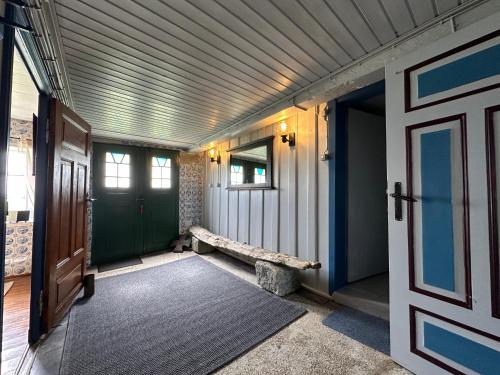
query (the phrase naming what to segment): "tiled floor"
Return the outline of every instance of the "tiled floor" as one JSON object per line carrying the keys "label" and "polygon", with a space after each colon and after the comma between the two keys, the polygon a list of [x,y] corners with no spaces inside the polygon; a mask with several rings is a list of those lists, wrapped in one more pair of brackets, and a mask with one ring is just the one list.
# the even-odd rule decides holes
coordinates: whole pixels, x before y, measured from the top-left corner
{"label": "tiled floor", "polygon": [[[308,313],[256,347],[218,371],[217,373],[227,375],[280,374],[292,375],[313,374],[408,374],[408,372],[397,365],[387,356],[361,344],[323,325],[322,320],[338,307],[334,303],[306,292],[302,291],[286,297],[291,301],[305,307]],[[58,375],[66,331],[67,322],[65,319],[39,346],[35,353],[33,366],[26,374],[41,375]],[[255,268],[216,252],[204,255],[203,258],[228,271],[256,285]],[[96,274],[96,278],[107,277],[162,264],[195,255],[192,251],[180,254],[168,253],[143,258],[143,264],[117,270]],[[98,272],[91,268],[90,272]]]}
{"label": "tiled floor", "polygon": [[28,343],[29,314],[31,281],[30,276],[23,276],[12,279],[14,283],[4,299],[3,326],[2,361],[2,374],[13,374],[19,362],[27,347]]}

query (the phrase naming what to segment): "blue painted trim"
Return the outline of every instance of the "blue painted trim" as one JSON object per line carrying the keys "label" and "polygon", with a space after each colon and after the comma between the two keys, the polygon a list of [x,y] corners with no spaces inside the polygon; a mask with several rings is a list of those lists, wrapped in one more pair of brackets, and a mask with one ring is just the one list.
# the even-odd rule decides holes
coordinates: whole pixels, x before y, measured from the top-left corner
{"label": "blue painted trim", "polygon": [[436,353],[480,374],[489,375],[494,375],[499,374],[500,352],[484,345],[442,328],[424,321],[424,347],[431,350]]}
{"label": "blue painted trim", "polygon": [[[4,25],[0,25],[2,44],[2,61],[0,75],[0,198],[0,217],[5,219],[8,208],[6,206],[6,177],[7,155],[9,140],[9,132],[12,84],[14,45],[14,28]],[[0,225],[0,353],[2,348],[3,314],[3,287],[5,258],[5,232],[6,234],[5,220],[2,219]],[[5,2],[5,11],[4,18],[9,22],[13,22],[15,9],[11,4]]]}
{"label": "blue painted trim", "polygon": [[38,119],[36,145],[36,155],[35,164],[36,168],[35,185],[34,220],[32,248],[31,300],[30,301],[30,318],[29,339],[32,344],[39,339],[43,332],[39,298],[43,289],[44,281],[45,234],[46,230],[47,186],[46,182],[48,177],[48,145],[46,142],[46,127],[50,109],[50,95],[40,94],[38,106]]}
{"label": "blue painted trim", "polygon": [[337,101],[333,101],[328,104],[330,110],[329,119],[329,148],[330,154],[335,156],[329,162],[329,242],[330,246],[329,259],[329,291],[332,293],[347,284],[347,246],[346,242],[347,222],[346,218],[347,190],[347,168],[346,164],[347,160],[346,115],[347,107],[339,104]]}
{"label": "blue painted trim", "polygon": [[385,93],[385,81],[380,81],[367,87],[354,91],[328,103],[329,112],[328,119],[328,149],[331,158],[328,165],[329,181],[329,266],[329,294],[347,285],[347,192],[347,111],[349,107],[354,106],[362,101]]}
{"label": "blue painted trim", "polygon": [[[331,156],[328,166],[329,196],[329,202],[328,206],[329,216],[329,254],[328,258],[329,268],[328,278],[329,286],[329,293],[332,294],[336,289],[336,282],[335,277],[337,273],[336,270],[336,264],[335,257],[336,253],[335,238],[336,240],[335,231],[336,225],[335,184],[336,177],[335,158]],[[328,144],[328,148],[330,155],[336,155],[334,154],[335,146],[334,137],[331,136],[335,133],[335,120],[337,103],[335,99],[327,103],[329,113],[328,114],[328,124],[327,122],[329,136],[327,140]]]}
{"label": "blue painted trim", "polygon": [[451,291],[455,291],[454,248],[453,225],[452,188],[452,178],[451,171],[452,167],[451,152],[451,129],[447,129],[434,132],[421,134],[421,146],[420,154],[421,160],[422,210],[422,239],[423,261],[423,280],[426,284]]}
{"label": "blue painted trim", "polygon": [[499,44],[454,61],[418,75],[417,79],[418,83],[418,97],[421,98],[471,83],[500,74],[500,44]]}

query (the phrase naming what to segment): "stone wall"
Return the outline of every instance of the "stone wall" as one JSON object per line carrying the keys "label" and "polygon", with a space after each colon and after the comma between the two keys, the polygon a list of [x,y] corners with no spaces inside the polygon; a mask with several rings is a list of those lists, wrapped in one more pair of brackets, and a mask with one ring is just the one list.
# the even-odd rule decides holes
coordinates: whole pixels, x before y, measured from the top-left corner
{"label": "stone wall", "polygon": [[193,154],[184,152],[180,152],[179,156],[180,166],[179,201],[179,233],[186,233],[188,229],[191,225],[201,225],[203,216],[203,203],[205,172],[205,166],[204,153],[199,153]]}

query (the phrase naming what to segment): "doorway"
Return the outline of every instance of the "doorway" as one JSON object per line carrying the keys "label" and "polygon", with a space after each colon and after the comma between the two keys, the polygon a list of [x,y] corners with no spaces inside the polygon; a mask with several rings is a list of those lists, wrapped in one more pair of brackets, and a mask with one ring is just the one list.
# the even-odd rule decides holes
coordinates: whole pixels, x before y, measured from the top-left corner
{"label": "doorway", "polygon": [[7,159],[7,194],[8,214],[6,220],[6,236],[4,278],[4,299],[2,345],[2,374],[10,374],[14,373],[28,345],[28,333],[30,321],[30,313],[33,237],[35,190],[34,161],[33,145],[35,141],[34,132],[35,115],[38,111],[38,91],[16,47],[14,55],[8,154]]}
{"label": "doorway", "polygon": [[172,150],[136,147],[115,144],[93,143],[93,196],[95,200],[93,207],[93,234],[91,260],[93,265],[104,265],[142,256],[151,253],[168,250],[173,240],[177,239],[179,232],[179,177],[178,152]]}
{"label": "doorway", "polygon": [[385,319],[389,318],[389,305],[387,193],[385,97],[384,83],[380,82],[340,98],[335,102],[336,166],[335,172],[337,181],[336,198],[336,246],[338,261],[335,265],[337,280],[334,290],[334,297],[338,302]]}

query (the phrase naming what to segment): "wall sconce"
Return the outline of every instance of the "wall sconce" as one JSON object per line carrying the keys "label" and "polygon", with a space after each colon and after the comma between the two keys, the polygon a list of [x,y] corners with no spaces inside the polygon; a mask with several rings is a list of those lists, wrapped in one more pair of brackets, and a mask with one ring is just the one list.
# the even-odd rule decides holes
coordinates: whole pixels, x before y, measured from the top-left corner
{"label": "wall sconce", "polygon": [[221,156],[219,150],[214,149],[216,148],[211,148],[213,149],[210,149],[208,153],[209,153],[210,161],[213,162],[217,162],[217,164],[221,164]]}
{"label": "wall sconce", "polygon": [[295,146],[295,132],[292,132],[288,134],[286,134],[287,129],[287,125],[285,121],[282,121],[280,125],[281,133],[281,139],[283,143],[287,143],[288,142],[290,147]]}

